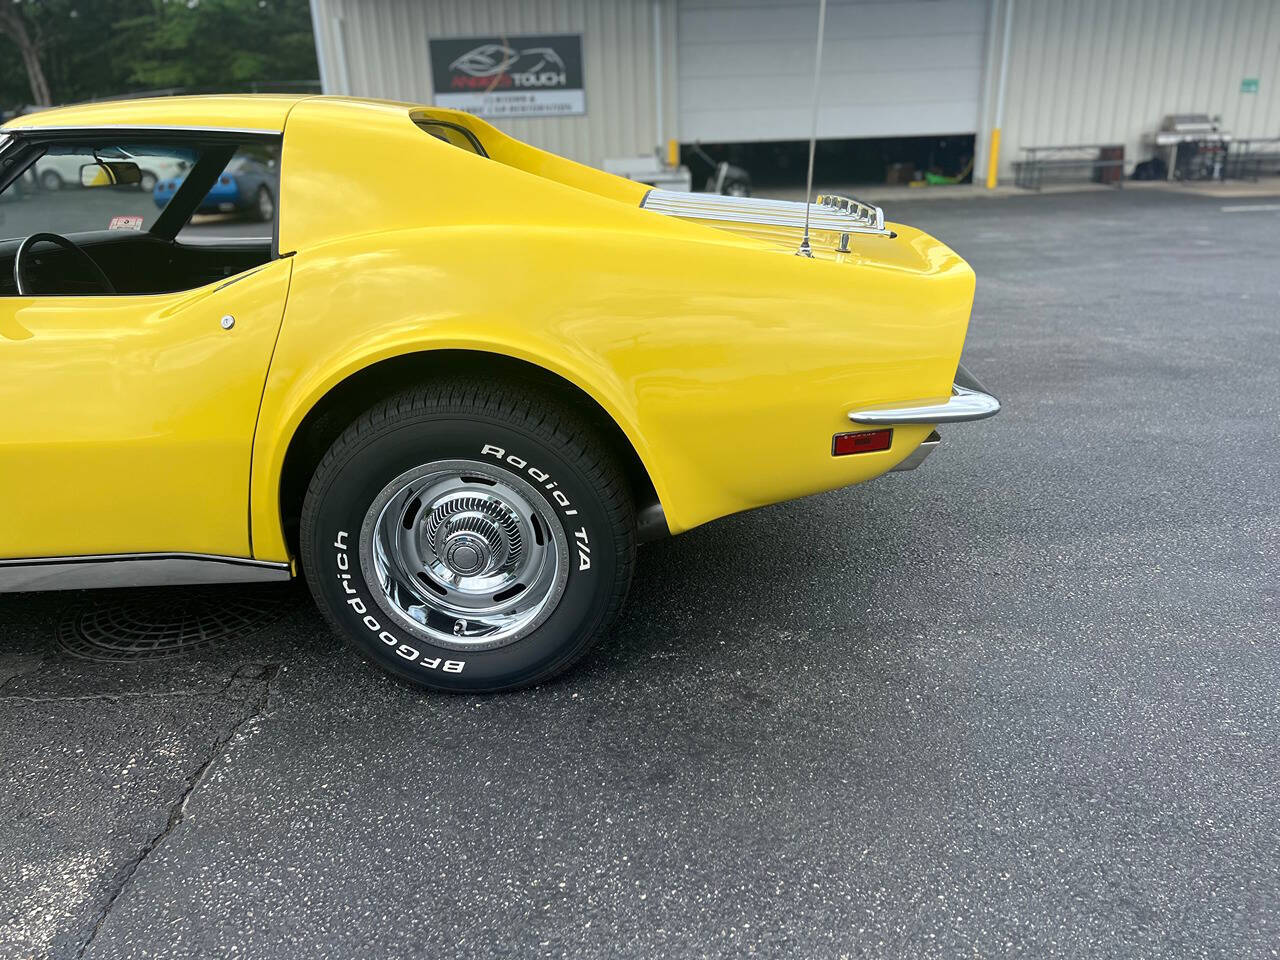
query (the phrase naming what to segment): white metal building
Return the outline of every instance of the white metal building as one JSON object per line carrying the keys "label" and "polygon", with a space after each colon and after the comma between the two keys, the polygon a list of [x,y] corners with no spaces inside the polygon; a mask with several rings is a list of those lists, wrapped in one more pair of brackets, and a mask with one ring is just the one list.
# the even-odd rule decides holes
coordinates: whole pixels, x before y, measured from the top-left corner
{"label": "white metal building", "polygon": [[[976,170],[984,171],[993,127],[1003,126],[998,162],[1003,177],[1023,145],[1122,142],[1130,165],[1148,155],[1143,139],[1171,113],[1221,114],[1223,126],[1237,136],[1280,136],[1280,0],[829,0],[818,131],[820,139],[976,134]],[[537,35],[580,35],[585,114],[495,119],[514,136],[594,165],[610,157],[649,153],[667,141],[745,142],[807,139],[818,0],[311,0],[325,91],[430,103],[435,95],[430,41],[457,38],[537,41]]]}

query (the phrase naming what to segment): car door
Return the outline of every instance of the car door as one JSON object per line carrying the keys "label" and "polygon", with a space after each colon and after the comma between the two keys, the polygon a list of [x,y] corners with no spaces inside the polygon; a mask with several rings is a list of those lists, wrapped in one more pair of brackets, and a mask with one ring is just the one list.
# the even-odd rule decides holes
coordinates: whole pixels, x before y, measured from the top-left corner
{"label": "car door", "polygon": [[269,359],[282,316],[292,262],[279,259],[238,280],[171,295],[107,297],[0,297],[0,524],[0,558],[47,557],[176,551],[246,557],[251,554],[247,514],[252,436]]}
{"label": "car door", "polygon": [[[113,295],[18,295],[8,287],[0,299],[0,559],[66,557],[179,552],[244,557],[252,556],[248,518],[249,470],[256,417],[272,350],[281,324],[292,261],[277,258],[179,292]],[[92,212],[97,220],[117,211],[140,222],[152,197],[117,194]],[[59,201],[67,218],[89,201],[69,195],[92,193],[78,188]],[[13,202],[5,208],[10,224],[20,221]]]}

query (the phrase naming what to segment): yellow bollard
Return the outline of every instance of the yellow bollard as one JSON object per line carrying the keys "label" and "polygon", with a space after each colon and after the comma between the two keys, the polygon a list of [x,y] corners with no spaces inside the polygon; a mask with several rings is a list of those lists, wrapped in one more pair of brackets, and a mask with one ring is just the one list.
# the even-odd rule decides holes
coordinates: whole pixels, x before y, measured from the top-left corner
{"label": "yellow bollard", "polygon": [[998,164],[1001,132],[1000,127],[992,128],[989,147],[988,167],[986,181],[986,187],[993,190],[997,184]]}

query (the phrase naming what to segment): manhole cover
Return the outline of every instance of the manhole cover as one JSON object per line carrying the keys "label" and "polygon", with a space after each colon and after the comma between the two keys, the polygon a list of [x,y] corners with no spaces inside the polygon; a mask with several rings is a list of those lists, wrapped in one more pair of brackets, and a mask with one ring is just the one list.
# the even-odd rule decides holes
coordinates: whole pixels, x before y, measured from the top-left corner
{"label": "manhole cover", "polygon": [[121,591],[95,595],[86,606],[72,612],[58,625],[57,644],[67,653],[77,658],[95,661],[124,662],[164,659],[203,649],[261,630],[281,617],[290,594],[278,586],[248,586],[205,588],[169,588]]}

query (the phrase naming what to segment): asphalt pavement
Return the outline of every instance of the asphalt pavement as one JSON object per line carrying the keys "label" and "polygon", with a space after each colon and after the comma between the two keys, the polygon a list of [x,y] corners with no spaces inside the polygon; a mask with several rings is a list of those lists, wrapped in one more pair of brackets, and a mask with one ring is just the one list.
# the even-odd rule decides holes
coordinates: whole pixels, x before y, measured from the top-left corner
{"label": "asphalt pavement", "polygon": [[964,362],[1006,403],[997,419],[944,430],[942,447],[916,472],[734,517],[642,549],[633,594],[614,633],[568,678],[532,691],[486,698],[420,694],[378,675],[330,637],[303,590],[283,588],[283,609],[256,631],[187,660],[103,666],[69,658],[54,641],[60,623],[99,599],[90,594],[0,595],[0,957],[1088,957],[1277,957],[1280,941],[1280,211],[1227,211],[1213,198],[1137,191],[1102,192],[893,204],[888,216],[929,229],[971,260],[980,280]]}

